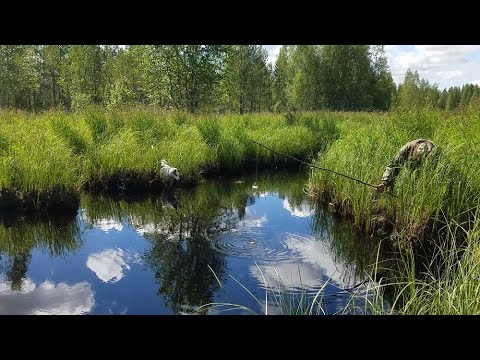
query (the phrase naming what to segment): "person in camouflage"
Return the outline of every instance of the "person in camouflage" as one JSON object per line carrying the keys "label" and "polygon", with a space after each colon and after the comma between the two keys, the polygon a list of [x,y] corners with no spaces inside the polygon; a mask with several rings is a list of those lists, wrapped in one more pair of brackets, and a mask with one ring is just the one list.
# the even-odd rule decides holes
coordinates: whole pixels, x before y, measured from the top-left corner
{"label": "person in camouflage", "polygon": [[387,167],[382,177],[381,183],[376,187],[377,191],[381,193],[388,187],[392,185],[395,178],[400,171],[402,166],[408,161],[418,163],[437,146],[432,141],[425,139],[418,139],[409,142],[402,147]]}

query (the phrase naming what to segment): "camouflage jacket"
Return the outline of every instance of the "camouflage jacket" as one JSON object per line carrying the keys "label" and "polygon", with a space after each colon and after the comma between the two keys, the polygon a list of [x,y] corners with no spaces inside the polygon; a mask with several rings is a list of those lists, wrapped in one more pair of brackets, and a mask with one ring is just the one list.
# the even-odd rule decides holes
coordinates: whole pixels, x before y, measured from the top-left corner
{"label": "camouflage jacket", "polygon": [[413,161],[415,162],[420,160],[426,155],[430,153],[435,146],[435,144],[429,140],[425,139],[418,139],[410,142],[404,145],[395,156],[391,162],[387,167],[382,177],[382,182],[387,186],[391,185],[394,179],[398,174],[402,166],[408,161]]}

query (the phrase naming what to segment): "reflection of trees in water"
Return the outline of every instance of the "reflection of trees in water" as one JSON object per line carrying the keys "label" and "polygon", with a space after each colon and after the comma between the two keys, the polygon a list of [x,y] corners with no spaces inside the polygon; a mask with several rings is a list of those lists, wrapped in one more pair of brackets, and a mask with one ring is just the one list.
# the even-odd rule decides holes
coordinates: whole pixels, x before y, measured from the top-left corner
{"label": "reflection of trees in water", "polygon": [[220,287],[209,267],[209,265],[220,279],[224,276],[225,261],[222,255],[211,248],[210,243],[204,239],[194,237],[181,241],[168,241],[159,234],[148,234],[147,238],[152,244],[152,248],[145,254],[144,259],[153,271],[156,279],[160,285],[158,293],[164,297],[167,305],[170,305],[175,313],[181,311],[183,306],[192,307],[197,306],[211,302],[215,293]]}
{"label": "reflection of trees in water", "polygon": [[239,219],[238,209],[244,210],[247,200],[244,192],[242,196],[228,196],[240,194],[236,193],[226,194],[221,187],[217,187],[213,184],[203,184],[197,188],[182,192],[177,208],[168,206],[163,209],[161,222],[155,224],[155,231],[151,233],[145,233],[144,237],[153,244],[151,248],[144,256],[145,263],[150,266],[160,286],[158,293],[164,297],[167,305],[171,306],[175,314],[182,310],[184,306],[194,307],[211,302],[214,294],[220,286],[210,268],[215,272],[216,276],[222,279],[224,275],[225,261],[223,256],[213,249],[209,240],[213,235],[232,227]]}
{"label": "reflection of trees in water", "polygon": [[[151,243],[151,247],[144,255],[145,262],[152,270],[159,284],[158,294],[165,297],[167,303],[176,312],[181,311],[183,306],[196,306],[212,302],[215,292],[219,289],[219,285],[209,265],[222,283],[225,276],[225,256],[213,249],[210,239],[221,232],[234,228],[245,216],[247,206],[252,206],[263,191],[278,192],[298,206],[304,200],[303,185],[306,180],[306,174],[276,174],[259,174],[258,178],[248,177],[239,182],[234,179],[223,181],[210,181],[200,184],[192,189],[178,189],[158,197],[147,197],[140,201],[130,201],[124,200],[114,201],[105,197],[82,196],[82,206],[84,210],[84,220],[88,227],[103,219],[108,219],[120,222],[126,222],[136,229]],[[252,184],[256,180],[259,187],[256,192],[252,191]]]}
{"label": "reflection of trees in water", "polygon": [[79,225],[76,221],[75,217],[67,218],[53,218],[46,222],[42,221],[32,223],[20,221],[8,226],[0,223],[0,251],[8,253],[21,252],[27,252],[36,247],[46,250],[50,256],[62,256],[70,252],[77,250],[81,244],[81,233]]}
{"label": "reflection of trees in water", "polygon": [[335,262],[343,263],[345,267],[350,270],[346,273],[354,274],[354,277],[358,280],[365,278],[366,274],[372,274],[376,260],[379,243],[379,239],[362,236],[353,229],[351,223],[347,220],[334,217],[319,205],[314,205],[317,207],[312,220],[312,229],[318,238],[327,243]]}
{"label": "reflection of trees in water", "polygon": [[37,221],[33,222],[21,221],[6,224],[0,223],[0,260],[3,264],[0,268],[1,272],[5,271],[7,278],[11,283],[11,289],[19,292],[22,288],[23,280],[26,276],[28,269],[29,262],[32,256],[31,252],[36,248],[47,251],[50,256],[63,256],[78,249],[81,245],[81,233],[78,225],[73,216],[66,218],[53,218],[48,221]]}
{"label": "reflection of trees in water", "polygon": [[26,273],[28,269],[28,264],[31,258],[31,253],[18,253],[9,258],[11,264],[7,266],[8,270],[6,272],[7,280],[11,282],[11,291],[22,291],[23,279],[26,278]]}
{"label": "reflection of trees in water", "polygon": [[[225,259],[220,253],[212,249],[210,238],[220,232],[234,228],[245,216],[245,208],[254,204],[260,193],[252,193],[253,179],[247,179],[242,183],[233,183],[229,185],[212,182],[202,184],[192,191],[182,194],[179,207],[174,210],[166,210],[164,219],[169,225],[169,229],[178,234],[187,234],[185,239],[180,236],[172,242],[166,235],[154,234],[145,237],[152,242],[152,249],[145,255],[146,263],[151,266],[160,285],[159,293],[166,297],[166,301],[171,305],[175,312],[180,311],[180,305],[197,306],[211,302],[215,292],[220,288],[218,283],[208,266],[212,268],[218,278],[222,282],[225,275]],[[292,176],[287,177],[262,175],[256,180],[260,190],[277,191],[281,190],[290,196],[292,192],[287,189],[300,189],[303,201],[305,196],[302,190],[302,182],[297,180],[305,178]]]}

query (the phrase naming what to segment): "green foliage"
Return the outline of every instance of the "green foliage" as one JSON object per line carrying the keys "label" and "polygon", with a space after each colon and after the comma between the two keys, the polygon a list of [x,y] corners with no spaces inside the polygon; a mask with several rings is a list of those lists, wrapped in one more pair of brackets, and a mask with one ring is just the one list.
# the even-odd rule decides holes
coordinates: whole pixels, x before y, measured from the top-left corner
{"label": "green foliage", "polygon": [[[372,189],[349,180],[326,172],[313,170],[310,185],[318,193],[326,191],[341,199],[343,212],[353,214],[356,224],[369,231],[374,228],[376,219],[373,214],[381,210],[390,218],[395,220],[395,226],[403,231],[412,233],[429,219],[444,215],[460,221],[461,214],[473,207],[478,198],[476,180],[480,174],[476,159],[480,150],[479,144],[473,138],[469,139],[460,126],[456,118],[433,110],[412,111],[398,111],[385,116],[379,121],[374,119],[379,115],[371,115],[372,121],[359,124],[351,121],[340,137],[317,161],[318,166],[329,168],[373,184],[378,184],[385,167],[402,145],[416,138],[431,138],[441,149],[440,155],[434,157],[435,161],[425,161],[421,168],[401,171],[395,182],[394,193],[396,197],[386,195],[380,196]],[[472,112],[465,112],[462,117],[467,118],[471,131],[479,127],[478,118],[474,117]]]}
{"label": "green foliage", "polygon": [[94,109],[89,109],[85,114],[86,124],[88,125],[93,141],[96,143],[106,139],[108,133],[107,130],[107,119],[103,113],[99,112]]}
{"label": "green foliage", "polygon": [[0,45],[0,107],[34,110],[64,109],[82,112],[93,105],[101,105],[111,108],[144,104],[159,106],[165,109],[176,109],[194,113],[231,112],[242,113],[272,111],[361,110],[389,110],[393,105],[407,107],[430,107],[450,110],[477,105],[480,94],[479,86],[470,84],[441,91],[410,69],[406,72],[404,81],[396,91],[383,45],[285,45],[281,47],[274,66],[268,62],[267,50],[257,45],[137,45],[120,47],[115,45]]}
{"label": "green foliage", "polygon": [[0,45],[0,107],[9,107],[25,109],[34,109],[35,106],[32,95],[40,86],[40,79],[36,57],[36,47],[32,45]]}
{"label": "green foliage", "polygon": [[222,95],[222,100],[221,109],[227,111],[237,111],[241,114],[248,112],[257,112],[271,110],[271,72],[266,63],[267,57],[266,50],[260,46],[254,45],[233,45],[227,47],[226,50],[223,76],[220,81],[220,91]]}
{"label": "green foliage", "polygon": [[84,154],[90,146],[89,142],[85,135],[81,133],[81,129],[74,128],[66,118],[59,117],[55,117],[51,122],[52,128],[56,135],[65,141],[66,145],[69,146],[74,154],[79,155]]}
{"label": "green foliage", "polygon": [[196,125],[201,133],[204,140],[208,146],[213,147],[217,146],[220,141],[220,135],[221,131],[218,122],[211,118],[204,118],[196,120]]}
{"label": "green foliage", "polygon": [[404,81],[400,87],[397,97],[397,105],[405,108],[425,107],[434,108],[438,106],[441,96],[439,91],[436,85],[432,85],[426,80],[419,77],[418,71],[413,72],[409,68],[405,75]]}
{"label": "green foliage", "polygon": [[290,106],[289,99],[290,98],[289,93],[290,90],[289,87],[292,81],[291,76],[291,70],[289,64],[288,51],[286,46],[282,46],[279,52],[275,65],[274,75],[272,87],[273,93],[273,101],[274,111],[278,112],[288,110]]}

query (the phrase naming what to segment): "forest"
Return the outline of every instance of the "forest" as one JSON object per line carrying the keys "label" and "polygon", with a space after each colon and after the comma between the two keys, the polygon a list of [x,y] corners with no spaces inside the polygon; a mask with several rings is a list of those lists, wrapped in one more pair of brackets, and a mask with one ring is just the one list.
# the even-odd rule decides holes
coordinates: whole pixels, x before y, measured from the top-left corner
{"label": "forest", "polygon": [[193,113],[237,113],[329,110],[340,111],[384,111],[401,106],[427,107],[449,110],[480,103],[480,90],[478,85],[469,84],[443,89],[420,78],[417,71],[407,70],[402,84],[395,86],[383,45],[283,45],[274,64],[269,63],[266,49],[258,45],[135,45],[129,46],[107,45],[0,45],[0,107],[39,111],[55,108],[70,111],[80,110],[90,105],[113,107],[135,104],[155,105],[167,109],[184,110]]}

